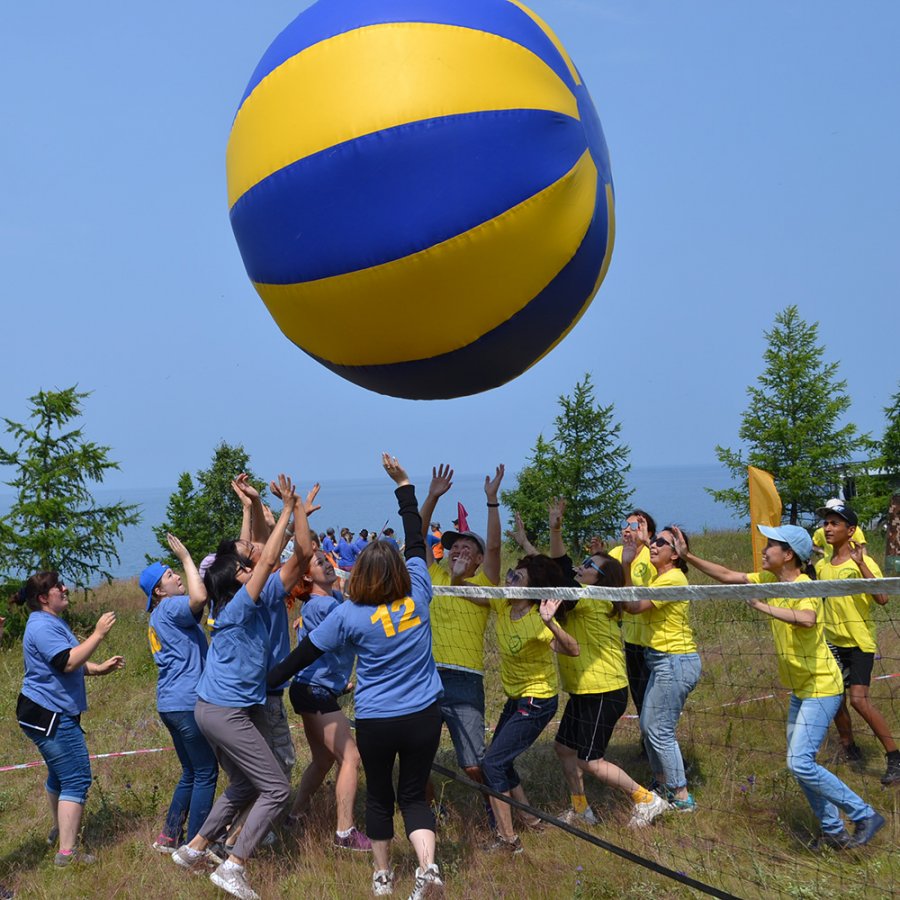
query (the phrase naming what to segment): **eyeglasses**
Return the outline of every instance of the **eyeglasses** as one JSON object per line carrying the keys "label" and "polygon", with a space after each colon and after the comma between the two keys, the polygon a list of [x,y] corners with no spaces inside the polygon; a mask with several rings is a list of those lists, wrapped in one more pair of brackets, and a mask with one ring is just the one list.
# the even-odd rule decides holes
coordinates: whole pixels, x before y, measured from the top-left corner
{"label": "eyeglasses", "polygon": [[592,569],[596,571],[603,578],[605,573],[604,573],[603,569],[596,564],[593,559],[589,557],[584,559],[581,565],[581,569]]}
{"label": "eyeglasses", "polygon": [[675,544],[661,537],[657,537],[650,542],[650,546],[655,546],[659,547],[663,546],[667,546],[674,551],[676,550]]}
{"label": "eyeglasses", "polygon": [[511,568],[507,570],[506,579],[507,583],[513,584],[517,584],[521,581],[523,577],[523,573],[518,570]]}

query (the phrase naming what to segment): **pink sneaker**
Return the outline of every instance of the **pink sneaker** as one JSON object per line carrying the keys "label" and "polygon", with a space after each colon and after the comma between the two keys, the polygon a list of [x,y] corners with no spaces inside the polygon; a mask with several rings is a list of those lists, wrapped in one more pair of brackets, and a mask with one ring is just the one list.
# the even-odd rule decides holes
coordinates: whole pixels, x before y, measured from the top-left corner
{"label": "pink sneaker", "polygon": [[372,846],[369,838],[363,833],[353,827],[345,838],[335,833],[334,846],[343,849],[360,852],[370,851]]}

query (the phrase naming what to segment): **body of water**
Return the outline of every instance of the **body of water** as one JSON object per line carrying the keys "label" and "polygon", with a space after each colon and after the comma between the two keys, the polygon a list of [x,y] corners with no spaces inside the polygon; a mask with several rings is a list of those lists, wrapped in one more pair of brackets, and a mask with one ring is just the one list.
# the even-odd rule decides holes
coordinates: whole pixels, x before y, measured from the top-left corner
{"label": "body of water", "polygon": [[[689,532],[735,528],[737,524],[726,507],[713,501],[703,488],[720,488],[729,486],[728,476],[720,466],[714,464],[676,467],[635,467],[629,474],[629,484],[634,490],[632,504],[652,513],[659,525],[672,522],[682,525]],[[386,525],[401,530],[391,483],[386,477],[375,479],[347,479],[322,482],[319,498],[322,508],[311,520],[311,526],[321,533],[328,527],[340,528],[346,526],[357,533],[362,529],[379,531]],[[140,505],[142,523],[127,530],[119,549],[121,563],[110,570],[116,578],[135,577],[145,565],[145,554],[155,555],[161,552],[151,529],[164,520],[168,499],[174,488],[115,490],[100,489],[95,493],[99,503],[121,501]],[[457,516],[457,503],[461,502],[467,510],[470,528],[483,534],[486,523],[485,497],[483,490],[484,476],[465,475],[456,477],[452,490],[439,502],[435,517],[446,530]],[[421,500],[424,496],[430,476],[420,476],[416,482]],[[11,497],[0,495],[0,515],[7,510]],[[501,507],[504,528],[509,513]]]}

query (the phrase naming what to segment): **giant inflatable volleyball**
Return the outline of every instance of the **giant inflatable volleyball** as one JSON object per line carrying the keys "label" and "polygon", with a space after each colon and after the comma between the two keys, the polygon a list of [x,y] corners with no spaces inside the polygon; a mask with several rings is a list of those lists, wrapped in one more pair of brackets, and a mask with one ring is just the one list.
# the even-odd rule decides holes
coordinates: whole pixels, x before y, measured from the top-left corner
{"label": "giant inflatable volleyball", "polygon": [[339,375],[373,391],[405,398],[434,399],[473,394],[501,385],[525,371],[558,344],[585,311],[606,273],[614,241],[613,191],[607,148],[597,113],[576,67],[548,25],[517,0],[320,0],[296,18],[272,43],[254,72],[236,113],[227,150],[228,197],[232,225],[248,275],[280,328],[301,349]]}

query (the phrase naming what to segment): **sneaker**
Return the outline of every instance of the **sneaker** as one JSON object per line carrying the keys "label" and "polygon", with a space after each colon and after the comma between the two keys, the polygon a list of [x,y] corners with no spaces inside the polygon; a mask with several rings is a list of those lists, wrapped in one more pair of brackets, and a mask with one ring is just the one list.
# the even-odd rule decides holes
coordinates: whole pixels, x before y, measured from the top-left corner
{"label": "sneaker", "polygon": [[852,846],[853,839],[848,830],[844,829],[840,832],[834,833],[823,833],[810,845],[810,849],[816,852],[821,852],[827,848],[837,850],[843,850]]}
{"label": "sneaker", "polygon": [[178,845],[174,838],[168,836],[162,833],[160,833],[156,839],[151,845],[152,849],[158,852],[170,855],[178,848]]}
{"label": "sneaker", "polygon": [[523,853],[524,849],[517,834],[512,840],[506,840],[499,835],[495,835],[494,839],[484,847],[486,852],[497,853],[506,853],[510,855],[517,855]]}
{"label": "sneaker", "polygon": [[599,824],[598,819],[589,805],[583,813],[578,813],[571,807],[564,811],[558,814],[557,818],[569,825],[578,827],[585,826],[595,826]]}
{"label": "sneaker", "polygon": [[220,865],[227,860],[229,854],[227,853],[223,856],[218,852],[218,848],[211,845],[202,853],[203,858],[206,863],[216,867]]}
{"label": "sneaker", "polygon": [[59,836],[59,828],[54,825],[48,833],[46,840],[47,845],[51,846],[55,845],[58,840]]}
{"label": "sneaker", "polygon": [[416,868],[414,890],[407,900],[428,900],[428,898],[439,898],[444,896],[444,884],[440,877],[437,865],[432,862],[426,869]]}
{"label": "sneaker", "polygon": [[885,773],[880,780],[882,784],[886,786],[891,784],[900,783],[900,758],[895,757],[894,759],[887,757],[887,768]]}
{"label": "sneaker", "polygon": [[353,827],[347,836],[342,837],[336,833],[334,839],[334,846],[338,848],[352,851],[363,852],[370,851],[372,846],[371,841],[365,834]]}
{"label": "sneaker", "polygon": [[692,795],[688,793],[688,797],[684,799],[678,799],[674,798],[670,801],[669,805],[671,809],[681,812],[694,812],[696,808],[696,804]]}
{"label": "sneaker", "polygon": [[246,879],[244,867],[234,863],[225,862],[218,867],[210,875],[210,880],[218,887],[241,900],[260,900],[260,896],[250,887]]}
{"label": "sneaker", "polygon": [[374,896],[384,896],[393,894],[393,886],[394,874],[393,870],[378,870],[373,873],[372,882],[372,888]]}
{"label": "sneaker", "polygon": [[84,852],[80,850],[75,850],[67,855],[60,852],[56,853],[54,861],[55,866],[60,867],[66,867],[72,865],[89,865],[95,863],[97,860],[95,856]]}
{"label": "sneaker", "polygon": [[653,779],[648,786],[648,790],[660,796],[664,800],[671,804],[674,799],[674,793],[666,786],[661,784],[655,779]]}
{"label": "sneaker", "polygon": [[885,825],[885,818],[876,812],[871,816],[858,821],[855,826],[853,838],[849,846],[854,847],[860,847],[870,842],[878,831]]}
{"label": "sneaker", "polygon": [[857,762],[862,760],[863,756],[861,749],[853,741],[850,744],[844,747],[842,751],[844,759],[849,762]]}
{"label": "sneaker", "polygon": [[642,828],[648,826],[660,815],[670,809],[670,804],[659,795],[655,795],[651,801],[634,804],[632,817],[627,825],[631,828]]}
{"label": "sneaker", "polygon": [[182,845],[171,854],[172,861],[183,868],[192,869],[203,863],[206,855],[203,851],[194,850],[187,845]]}

